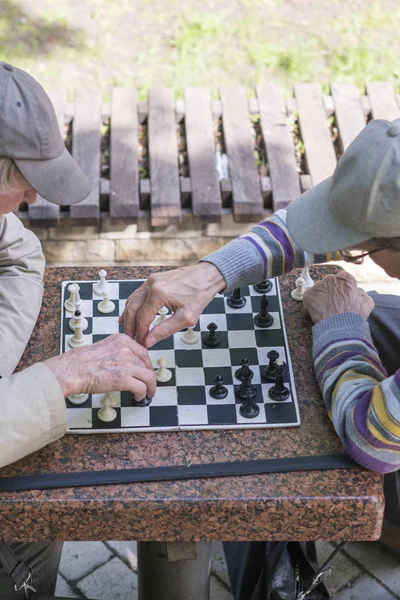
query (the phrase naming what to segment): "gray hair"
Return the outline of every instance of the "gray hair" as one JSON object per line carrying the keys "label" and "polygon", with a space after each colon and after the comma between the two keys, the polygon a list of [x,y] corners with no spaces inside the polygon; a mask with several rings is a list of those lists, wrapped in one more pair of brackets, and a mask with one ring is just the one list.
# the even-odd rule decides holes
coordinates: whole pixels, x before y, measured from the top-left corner
{"label": "gray hair", "polygon": [[16,192],[27,184],[26,180],[21,173],[16,164],[11,158],[5,157],[0,157],[0,194],[8,194]]}

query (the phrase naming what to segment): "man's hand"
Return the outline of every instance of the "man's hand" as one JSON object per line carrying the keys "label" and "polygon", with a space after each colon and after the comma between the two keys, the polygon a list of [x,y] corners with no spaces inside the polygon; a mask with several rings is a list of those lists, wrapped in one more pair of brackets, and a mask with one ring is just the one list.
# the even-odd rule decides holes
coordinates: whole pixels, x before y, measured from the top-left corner
{"label": "man's hand", "polygon": [[337,314],[349,312],[357,313],[366,319],[370,314],[374,307],[374,301],[365,291],[358,287],[355,278],[347,272],[343,271],[337,275],[328,275],[305,292],[303,302],[305,307],[314,323],[327,319],[332,316]]}
{"label": "man's hand", "polygon": [[[195,326],[203,310],[216,294],[225,288],[226,283],[220,271],[211,263],[202,262],[197,265],[159,273],[152,274],[143,285],[128,298],[124,311],[119,322],[125,324],[125,332],[129,337],[137,336],[137,341],[147,347],[151,347],[157,342],[168,337],[189,326]],[[173,316],[156,326],[149,333],[149,328],[156,316],[159,308],[166,306],[174,312]]]}
{"label": "man's hand", "polygon": [[156,382],[154,370],[146,349],[123,334],[114,334],[94,344],[70,350],[59,356],[53,357],[43,362],[52,370],[59,382],[65,396],[81,393],[105,393],[111,391],[128,391],[132,392],[136,400],[140,401],[146,397],[154,397],[156,390]]}

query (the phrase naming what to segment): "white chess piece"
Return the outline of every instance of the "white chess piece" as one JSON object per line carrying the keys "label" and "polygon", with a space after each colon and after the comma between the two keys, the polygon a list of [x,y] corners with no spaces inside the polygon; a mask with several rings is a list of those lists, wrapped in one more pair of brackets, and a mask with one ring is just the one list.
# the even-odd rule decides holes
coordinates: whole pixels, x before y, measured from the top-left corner
{"label": "white chess piece", "polygon": [[115,303],[110,300],[109,299],[109,292],[108,290],[104,290],[102,294],[103,296],[103,300],[98,304],[97,309],[100,312],[104,314],[108,314],[114,311],[115,309]]}
{"label": "white chess piece", "polygon": [[196,344],[199,339],[199,335],[195,332],[193,327],[189,327],[188,326],[187,331],[183,332],[181,336],[181,340],[186,344]]}
{"label": "white chess piece", "polygon": [[168,308],[164,306],[165,307],[160,308],[158,312],[159,315],[154,322],[153,325],[154,326],[158,325],[167,319],[169,317],[167,317],[169,310]]}
{"label": "white chess piece", "polygon": [[[79,290],[76,295],[75,306],[75,310],[72,312],[80,311],[82,316],[82,331],[86,331],[88,327],[88,323],[87,319],[83,316],[82,305],[82,301],[80,297]],[[74,328],[74,317],[72,317],[69,322],[69,327],[73,332]]]}
{"label": "white chess piece", "polygon": [[72,337],[68,341],[69,346],[73,348],[76,347],[87,344],[88,340],[86,336],[83,335],[82,328],[82,315],[75,313],[74,318],[74,333]]}
{"label": "white chess piece", "polygon": [[97,415],[100,420],[104,422],[110,422],[114,420],[117,416],[117,411],[112,407],[111,403],[111,399],[109,395],[110,394],[106,394],[102,400],[103,407],[98,411]]}
{"label": "white chess piece", "polygon": [[312,287],[314,284],[314,282],[309,273],[309,271],[308,266],[305,266],[300,276],[304,281],[304,290],[305,290]]}
{"label": "white chess piece", "polygon": [[77,283],[73,283],[68,286],[68,292],[70,293],[70,297],[65,301],[64,306],[67,311],[73,313],[75,310],[75,303],[77,295],[79,292],[80,288],[78,284]]}
{"label": "white chess piece", "polygon": [[296,287],[293,291],[292,289],[291,295],[292,299],[296,300],[297,301],[303,301],[304,293],[304,280],[302,277],[298,277],[295,282]]}
{"label": "white chess piece", "polygon": [[69,402],[75,405],[80,405],[85,403],[89,397],[89,395],[84,393],[79,393],[81,394],[76,394],[69,396],[68,397]]}
{"label": "white chess piece", "polygon": [[157,381],[161,383],[165,383],[171,380],[172,376],[172,372],[168,369],[166,367],[166,360],[165,358],[161,358],[157,361],[157,365],[160,367],[155,371],[155,376]]}
{"label": "white chess piece", "polygon": [[107,283],[106,278],[107,272],[103,269],[99,271],[99,280],[93,287],[93,293],[99,296],[102,296],[104,291],[109,289],[108,288],[108,281]]}

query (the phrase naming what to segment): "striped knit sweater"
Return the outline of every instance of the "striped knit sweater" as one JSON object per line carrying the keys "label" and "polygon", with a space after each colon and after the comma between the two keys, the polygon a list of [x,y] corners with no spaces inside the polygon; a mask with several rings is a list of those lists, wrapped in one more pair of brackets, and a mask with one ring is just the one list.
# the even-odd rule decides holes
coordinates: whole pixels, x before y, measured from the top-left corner
{"label": "striped knit sweater", "polygon": [[[383,473],[400,469],[400,368],[393,377],[387,377],[372,341],[367,320],[355,313],[343,313],[322,321],[313,327],[313,353],[316,375],[323,395],[325,406],[336,430],[347,452],[359,463],[369,469]],[[257,283],[270,277],[282,275],[297,267],[340,259],[337,254],[312,255],[304,252],[293,242],[286,227],[286,211],[280,210],[269,219],[256,224],[250,232],[234,240],[218,251],[202,259],[214,264],[222,273],[227,283],[227,291],[243,285]]]}

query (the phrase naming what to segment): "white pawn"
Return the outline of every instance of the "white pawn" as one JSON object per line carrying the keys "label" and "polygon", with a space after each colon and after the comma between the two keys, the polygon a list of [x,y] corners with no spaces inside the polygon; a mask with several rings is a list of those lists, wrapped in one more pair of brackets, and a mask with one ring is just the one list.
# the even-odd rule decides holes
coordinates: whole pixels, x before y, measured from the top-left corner
{"label": "white pawn", "polygon": [[296,300],[297,301],[303,301],[304,293],[304,279],[300,276],[295,282],[296,287],[293,291],[292,289],[291,295],[292,299]]}
{"label": "white pawn", "polygon": [[109,289],[108,288],[108,281],[107,283],[106,278],[107,272],[103,269],[99,271],[99,280],[93,287],[93,293],[99,296],[102,296],[104,291]]}
{"label": "white pawn", "polygon": [[87,337],[84,336],[82,330],[82,316],[79,311],[76,311],[74,315],[74,333],[72,337],[68,341],[69,346],[73,348],[76,347],[87,344],[88,342]]}
{"label": "white pawn", "polygon": [[157,381],[161,383],[165,383],[171,380],[172,376],[172,372],[168,369],[166,367],[166,360],[165,358],[161,358],[157,361],[157,365],[160,367],[155,371],[155,376]]}
{"label": "white pawn", "polygon": [[101,401],[101,402],[104,406],[104,402],[106,398],[109,398],[110,400],[110,405],[113,407],[119,406],[119,398],[117,393],[115,392],[107,392],[103,397]]}
{"label": "white pawn", "polygon": [[77,283],[73,283],[68,286],[68,292],[70,293],[70,297],[65,301],[64,306],[67,311],[73,313],[75,310],[75,303],[77,295],[79,292],[80,288],[78,284]]}
{"label": "white pawn", "polygon": [[[78,290],[76,297],[74,314],[77,310],[81,313],[82,317],[82,331],[86,331],[88,327],[88,323],[87,319],[83,316],[82,307],[82,303]],[[74,317],[72,317],[69,322],[69,327],[73,332],[74,328]]]}
{"label": "white pawn", "polygon": [[103,407],[98,411],[97,415],[100,420],[104,422],[110,422],[114,420],[117,416],[117,411],[112,407],[111,403],[111,399],[109,395],[110,394],[106,394],[102,400]]}
{"label": "white pawn", "polygon": [[108,314],[114,311],[115,309],[115,303],[110,300],[109,299],[109,292],[108,290],[104,290],[102,294],[103,296],[103,300],[99,303],[97,307],[98,311],[104,314]]}
{"label": "white pawn", "polygon": [[160,308],[158,312],[159,315],[154,322],[153,326],[159,325],[161,323],[167,319],[168,312],[169,310],[168,308],[164,306],[165,307]]}
{"label": "white pawn", "polygon": [[312,287],[314,284],[314,282],[309,273],[309,271],[308,266],[305,266],[300,276],[304,281],[304,290],[305,290]]}
{"label": "white pawn", "polygon": [[79,393],[81,394],[76,394],[69,396],[68,397],[69,402],[70,402],[75,405],[80,405],[85,403],[89,397],[89,395],[84,393]]}
{"label": "white pawn", "polygon": [[199,339],[199,335],[195,332],[193,327],[189,327],[188,326],[187,331],[183,332],[181,336],[181,340],[186,344],[196,344]]}

